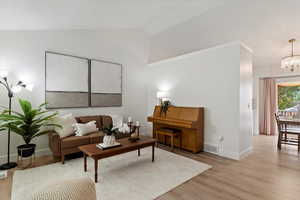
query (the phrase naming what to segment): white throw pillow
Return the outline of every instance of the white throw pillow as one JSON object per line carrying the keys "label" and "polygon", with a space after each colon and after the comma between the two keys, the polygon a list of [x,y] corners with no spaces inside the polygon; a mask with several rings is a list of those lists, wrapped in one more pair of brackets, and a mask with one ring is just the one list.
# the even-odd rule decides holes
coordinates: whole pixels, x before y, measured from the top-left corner
{"label": "white throw pillow", "polygon": [[74,130],[72,125],[75,123],[76,123],[76,121],[72,114],[68,114],[66,115],[57,117],[55,121],[56,121],[56,123],[62,126],[62,128],[56,127],[55,126],[55,131],[58,133],[61,138],[64,137],[66,137],[74,134]]}
{"label": "white throw pillow", "polygon": [[88,134],[94,132],[98,131],[98,129],[96,125],[96,121],[90,121],[90,122],[83,124],[85,123],[77,123],[73,124],[73,128],[74,126],[76,136],[83,136]]}

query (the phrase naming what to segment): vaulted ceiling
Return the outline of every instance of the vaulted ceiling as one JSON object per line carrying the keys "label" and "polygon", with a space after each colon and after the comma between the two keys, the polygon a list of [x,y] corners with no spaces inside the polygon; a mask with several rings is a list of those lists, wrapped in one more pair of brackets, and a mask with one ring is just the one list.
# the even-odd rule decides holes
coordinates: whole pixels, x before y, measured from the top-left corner
{"label": "vaulted ceiling", "polygon": [[187,20],[199,14],[217,6],[221,5],[229,0],[39,0],[0,0],[0,30],[38,30],[81,29],[137,29],[145,31],[150,34],[154,34],[165,30],[169,27]]}
{"label": "vaulted ceiling", "polygon": [[300,5],[300,0],[182,0],[45,0],[41,1],[35,0],[0,0],[0,30],[39,30],[104,29],[133,29],[145,32],[149,35],[151,48],[149,62],[153,62],[167,58],[233,41],[240,40],[251,48],[254,53],[254,66],[262,68],[271,67],[280,67],[280,58],[290,53],[290,47],[287,41],[291,38],[299,39],[299,46],[296,42],[295,52],[300,53],[300,27],[299,23],[300,15],[299,9]]}
{"label": "vaulted ceiling", "polygon": [[285,56],[290,54],[290,47],[288,40],[292,38],[299,39],[295,44],[295,52],[300,54],[300,23],[299,25],[300,14],[299,10],[300,4],[300,0],[253,0],[249,1],[243,0],[238,0],[209,10],[181,24],[174,26],[163,32],[157,34],[151,37],[151,41],[150,62],[152,62],[190,52],[203,49],[233,41],[240,40],[253,50],[254,67],[259,68],[280,68],[281,57]]}

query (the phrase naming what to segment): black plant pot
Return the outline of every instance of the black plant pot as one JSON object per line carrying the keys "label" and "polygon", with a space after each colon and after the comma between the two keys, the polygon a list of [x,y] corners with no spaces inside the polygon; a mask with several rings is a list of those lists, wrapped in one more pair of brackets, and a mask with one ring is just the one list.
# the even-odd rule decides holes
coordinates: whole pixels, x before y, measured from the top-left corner
{"label": "black plant pot", "polygon": [[18,151],[18,155],[22,157],[29,157],[33,155],[35,151],[36,145],[37,144],[23,144],[25,145],[21,145],[17,147]]}

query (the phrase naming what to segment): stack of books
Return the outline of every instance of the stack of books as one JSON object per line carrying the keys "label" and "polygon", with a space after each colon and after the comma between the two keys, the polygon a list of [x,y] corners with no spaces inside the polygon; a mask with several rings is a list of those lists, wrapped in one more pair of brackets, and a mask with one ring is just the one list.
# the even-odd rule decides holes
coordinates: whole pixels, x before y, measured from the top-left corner
{"label": "stack of books", "polygon": [[115,144],[109,145],[102,143],[100,143],[96,145],[97,147],[104,150],[105,149],[113,148],[114,147],[121,146],[121,144],[117,142],[113,143]]}

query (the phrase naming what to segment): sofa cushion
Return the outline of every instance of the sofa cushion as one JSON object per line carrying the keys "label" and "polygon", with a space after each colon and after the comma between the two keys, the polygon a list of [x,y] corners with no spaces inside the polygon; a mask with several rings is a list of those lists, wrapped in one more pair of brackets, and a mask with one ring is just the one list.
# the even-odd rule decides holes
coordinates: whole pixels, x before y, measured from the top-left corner
{"label": "sofa cushion", "polygon": [[103,140],[103,138],[105,134],[101,131],[99,131],[89,134],[90,140],[90,144],[94,144],[101,143]]}
{"label": "sofa cushion", "polygon": [[57,117],[54,122],[62,126],[60,127],[55,127],[55,131],[58,133],[61,138],[69,136],[74,135],[73,123],[74,124],[77,122],[72,114],[68,114],[66,115]]}
{"label": "sofa cushion", "polygon": [[96,121],[91,121],[87,123],[76,123],[72,126],[74,127],[76,136],[82,136],[90,134],[90,133],[98,131],[98,129],[96,125]]}
{"label": "sofa cushion", "polygon": [[90,136],[88,135],[84,136],[72,136],[64,138],[61,141],[61,148],[63,149],[76,147],[88,144],[90,143]]}
{"label": "sofa cushion", "polygon": [[87,123],[91,121],[96,121],[96,125],[99,130],[103,129],[102,128],[102,121],[101,116],[79,116],[81,117],[76,117],[77,122],[80,123]]}

